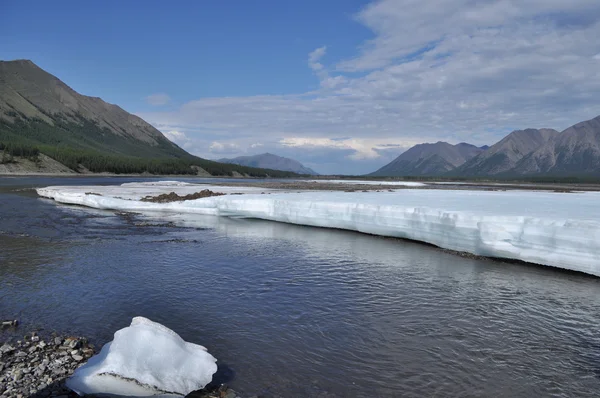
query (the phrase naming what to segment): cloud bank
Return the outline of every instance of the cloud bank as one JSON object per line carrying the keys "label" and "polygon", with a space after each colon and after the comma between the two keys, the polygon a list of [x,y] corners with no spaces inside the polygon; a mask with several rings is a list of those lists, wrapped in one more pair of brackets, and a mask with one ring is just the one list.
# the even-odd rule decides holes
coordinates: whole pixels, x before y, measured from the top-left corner
{"label": "cloud bank", "polygon": [[465,141],[478,145],[492,144],[513,129],[532,127],[566,128],[573,123],[600,115],[600,40],[600,2],[585,0],[472,1],[464,0],[385,0],[372,3],[354,15],[355,21],[373,31],[373,37],[364,43],[358,43],[355,57],[324,63],[327,53],[326,45],[319,46],[307,56],[307,72],[315,75],[320,84],[319,89],[299,95],[260,95],[245,97],[203,98],[189,102],[172,112],[151,112],[140,115],[163,131],[183,132],[185,139],[172,136],[174,141],[197,155],[212,158],[269,152],[296,158],[318,172],[355,174],[373,171],[416,143],[444,140],[453,143]]}
{"label": "cloud bank", "polygon": [[162,93],[156,93],[158,94],[153,94],[146,97],[145,98],[146,103],[153,106],[160,106],[165,105],[170,102],[170,98],[169,95]]}

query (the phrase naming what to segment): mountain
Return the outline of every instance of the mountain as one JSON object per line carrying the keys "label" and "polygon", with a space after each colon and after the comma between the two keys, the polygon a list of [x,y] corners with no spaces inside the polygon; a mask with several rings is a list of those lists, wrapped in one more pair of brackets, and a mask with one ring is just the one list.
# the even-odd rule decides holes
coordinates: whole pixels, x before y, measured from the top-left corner
{"label": "mountain", "polygon": [[38,165],[38,172],[45,172],[41,165],[52,162],[41,162],[48,157],[75,171],[82,172],[140,173],[147,172],[155,174],[236,175],[283,177],[296,175],[290,172],[253,168],[211,161],[191,155],[169,140],[158,130],[140,118],[127,112],[118,106],[106,102],[99,98],[79,94],[56,77],[43,70],[29,60],[0,61],[0,165],[9,172],[30,171],[31,164]]}
{"label": "mountain", "polygon": [[512,171],[516,174],[533,174],[564,175],[591,174],[600,175],[600,116],[593,119],[575,124],[559,134],[555,135],[543,145],[524,157],[515,167]]}
{"label": "mountain", "polygon": [[461,143],[454,145],[442,141],[435,143],[427,143],[414,146],[383,167],[368,175],[373,176],[437,176],[442,175],[456,168],[475,156],[483,152],[483,149],[467,143]]}
{"label": "mountain", "polygon": [[235,164],[250,167],[254,167],[278,170],[294,172],[300,174],[319,175],[315,171],[302,165],[301,163],[293,159],[279,156],[269,153],[262,154],[249,156],[242,156],[234,158],[223,158],[218,160],[219,162]]}
{"label": "mountain", "polygon": [[472,158],[456,169],[449,174],[460,176],[491,176],[506,173],[514,173],[514,169],[521,160],[532,152],[545,145],[560,133],[555,130],[551,129],[527,129],[514,131],[505,137],[500,141],[478,155]]}
{"label": "mountain", "polygon": [[159,131],[140,118],[127,112],[116,105],[106,103],[102,99],[79,94],[57,78],[43,70],[27,59],[15,61],[0,61],[0,120],[2,124],[4,136],[17,135],[36,143],[52,145],[65,145],[76,148],[97,150],[101,152],[146,157],[156,157],[160,156],[177,157],[188,156],[186,152],[170,141]]}

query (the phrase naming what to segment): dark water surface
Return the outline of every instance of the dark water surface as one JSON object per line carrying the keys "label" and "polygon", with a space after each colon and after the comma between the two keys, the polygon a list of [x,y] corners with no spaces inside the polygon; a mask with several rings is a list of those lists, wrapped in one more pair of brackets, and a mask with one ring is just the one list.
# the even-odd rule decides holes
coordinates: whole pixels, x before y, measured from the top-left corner
{"label": "dark water surface", "polygon": [[0,178],[0,318],[19,318],[26,325],[88,336],[100,344],[110,340],[114,331],[128,325],[133,316],[143,315],[174,329],[186,340],[207,346],[231,380],[229,384],[247,397],[253,394],[290,397],[441,397],[454,396],[485,397],[599,396],[600,392],[600,279],[541,267],[487,260],[462,258],[425,245],[341,231],[311,228],[261,221],[207,217],[171,216],[167,218],[120,215],[110,212],[56,204],[22,188],[63,184],[117,184],[134,179],[89,178],[85,179]]}

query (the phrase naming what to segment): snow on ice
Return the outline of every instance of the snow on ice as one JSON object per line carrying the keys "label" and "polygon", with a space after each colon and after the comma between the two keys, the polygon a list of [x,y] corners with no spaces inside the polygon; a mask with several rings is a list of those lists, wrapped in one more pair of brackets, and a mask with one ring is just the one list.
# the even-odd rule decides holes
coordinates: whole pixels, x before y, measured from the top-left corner
{"label": "snow on ice", "polygon": [[80,395],[93,394],[144,397],[182,397],[193,391],[204,388],[212,379],[213,375],[217,370],[216,359],[202,346],[186,342],[173,331],[162,325],[141,317],[134,317],[130,326],[117,331],[114,336],[114,340],[104,345],[100,353],[94,356],[84,365],[77,369],[67,381],[67,386]]}
{"label": "snow on ice", "polygon": [[495,191],[410,189],[391,192],[284,192],[273,190],[263,195],[259,194],[265,189],[246,187],[242,195],[230,195],[161,204],[138,201],[140,197],[181,190],[190,193],[206,188],[223,193],[241,192],[241,188],[200,185],[186,186],[135,183],[121,186],[103,187],[51,187],[38,189],[38,194],[62,203],[82,205],[100,209],[111,209],[124,211],[185,213],[254,218],[311,226],[352,230],[371,234],[410,239],[429,243],[443,248],[485,256],[519,260],[583,272],[600,276],[600,192],[560,193],[536,191]]}

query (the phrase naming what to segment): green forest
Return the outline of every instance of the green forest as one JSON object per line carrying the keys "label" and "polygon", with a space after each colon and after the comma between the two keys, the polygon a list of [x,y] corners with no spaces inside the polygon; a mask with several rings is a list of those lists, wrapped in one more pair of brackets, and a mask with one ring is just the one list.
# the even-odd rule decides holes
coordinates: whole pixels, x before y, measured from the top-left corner
{"label": "green forest", "polygon": [[298,175],[291,172],[254,168],[216,162],[192,156],[166,139],[161,139],[156,147],[131,138],[117,135],[105,128],[101,128],[95,123],[83,118],[76,122],[70,121],[58,115],[51,115],[56,122],[53,126],[39,119],[28,119],[24,115],[14,113],[15,120],[12,124],[0,118],[0,148],[3,152],[0,163],[13,163],[15,157],[24,157],[37,162],[40,152],[76,171],[83,167],[92,172],[106,172],[118,174],[169,174],[196,175],[197,171],[192,166],[200,167],[215,176],[234,176],[234,171],[254,177],[289,177]]}

